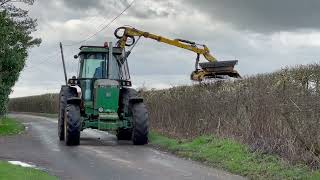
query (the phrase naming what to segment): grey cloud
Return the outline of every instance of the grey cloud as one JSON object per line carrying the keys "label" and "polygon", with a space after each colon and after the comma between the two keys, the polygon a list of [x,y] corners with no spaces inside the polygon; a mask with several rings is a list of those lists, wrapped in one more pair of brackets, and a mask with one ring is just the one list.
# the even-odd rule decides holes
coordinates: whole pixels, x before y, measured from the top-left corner
{"label": "grey cloud", "polygon": [[[83,14],[86,14],[86,11],[92,9],[97,10],[100,14],[105,15],[103,14],[108,14],[111,12],[118,13],[128,6],[133,1],[123,0],[90,0],[92,1],[84,0],[62,0],[68,9],[71,9],[76,11],[80,11],[79,14],[82,11]],[[130,16],[143,19],[158,17],[166,17],[170,14],[166,11],[157,11],[149,7],[146,2],[151,2],[151,0],[150,0],[140,2],[138,1],[134,2],[132,6],[128,11],[130,14]],[[169,6],[172,4],[167,0],[160,0],[162,1],[152,2],[161,5],[165,4],[165,5]]]}
{"label": "grey cloud", "polygon": [[319,21],[320,13],[320,0],[310,0],[306,1],[300,0],[199,0],[185,0],[190,5],[190,9],[196,7],[198,10],[207,14],[214,20],[224,21],[237,27],[246,30],[260,32],[264,33],[264,32],[289,31],[294,31],[300,29],[319,29],[320,27]]}
{"label": "grey cloud", "polygon": [[[173,3],[171,1],[167,0],[158,0],[160,1],[152,2],[153,3],[154,3],[156,7],[160,7],[164,8],[160,10],[158,9],[153,9],[147,4],[149,3],[137,3],[136,7],[134,7],[131,9],[130,10],[131,15],[135,16],[135,17],[143,19],[147,19],[159,17],[167,17],[171,14],[174,14],[174,10],[178,8],[179,7],[175,7]],[[148,1],[151,2],[150,0]],[[146,0],[145,2],[147,2]]]}
{"label": "grey cloud", "polygon": [[31,17],[38,19],[38,23],[39,27],[46,25],[51,22],[59,22],[66,21],[72,19],[76,19],[83,16],[87,16],[85,12],[81,13],[77,11],[69,9],[63,4],[61,4],[62,0],[50,1],[45,1],[37,0],[39,1],[35,1],[35,3],[30,9],[29,13]]}
{"label": "grey cloud", "polygon": [[106,2],[101,1],[103,0],[64,0],[64,2],[68,7],[72,9],[83,10],[94,8],[95,9],[99,9],[103,8],[104,3],[108,3]]}
{"label": "grey cloud", "polygon": [[158,12],[151,9],[145,9],[144,11],[140,11],[135,9],[136,10],[131,11],[134,13],[132,13],[135,17],[145,19],[156,17],[168,17],[169,15],[169,13],[167,12]]}

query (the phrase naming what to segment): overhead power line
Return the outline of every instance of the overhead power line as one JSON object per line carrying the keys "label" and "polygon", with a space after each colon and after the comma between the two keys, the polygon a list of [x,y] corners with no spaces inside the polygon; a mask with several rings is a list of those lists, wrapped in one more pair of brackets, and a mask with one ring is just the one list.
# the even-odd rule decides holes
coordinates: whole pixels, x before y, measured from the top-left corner
{"label": "overhead power line", "polygon": [[94,37],[102,31],[109,27],[112,23],[116,21],[119,17],[123,15],[123,13],[127,11],[133,4],[136,0],[132,0],[130,4],[122,11],[110,21],[106,24],[99,30],[93,34],[84,39],[84,40],[71,44],[63,45],[66,46],[74,46],[80,44],[89,40]]}

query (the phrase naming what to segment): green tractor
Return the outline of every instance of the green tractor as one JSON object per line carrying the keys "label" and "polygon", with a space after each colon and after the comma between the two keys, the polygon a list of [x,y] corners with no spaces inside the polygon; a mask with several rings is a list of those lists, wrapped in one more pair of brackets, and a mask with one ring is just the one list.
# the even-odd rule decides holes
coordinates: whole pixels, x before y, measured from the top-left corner
{"label": "green tractor", "polygon": [[65,141],[65,144],[69,146],[79,145],[81,131],[87,128],[96,129],[104,131],[111,131],[115,133],[118,140],[132,140],[134,145],[143,145],[148,143],[148,113],[142,98],[138,97],[138,92],[131,88],[131,84],[127,58],[128,54],[121,48],[112,46],[112,42],[103,46],[82,46],[78,55],[74,57],[79,60],[79,68],[78,77],[73,77],[67,81],[62,48],[60,43],[64,70],[65,74],[66,84],[61,87],[59,98],[58,134],[61,141]]}

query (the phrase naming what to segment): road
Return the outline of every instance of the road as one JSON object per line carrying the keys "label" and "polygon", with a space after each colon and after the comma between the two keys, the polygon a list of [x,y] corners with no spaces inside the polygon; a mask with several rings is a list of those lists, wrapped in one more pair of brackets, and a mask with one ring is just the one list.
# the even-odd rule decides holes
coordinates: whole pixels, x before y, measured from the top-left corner
{"label": "road", "polygon": [[116,137],[105,132],[101,132],[96,130],[86,130],[81,133],[81,145],[76,147],[68,147],[58,140],[57,135],[57,123],[56,119],[49,118],[30,115],[14,114],[10,116],[15,118],[24,123],[26,127],[26,132],[20,135],[8,137],[0,137],[0,159],[5,160],[15,160],[30,163],[44,169],[52,174],[57,176],[61,179],[94,180],[186,180],[218,180],[222,179],[227,180],[231,180],[244,179],[241,177],[232,175],[222,171],[207,167],[195,162],[178,158],[173,155],[155,149],[148,145],[144,146],[134,146],[129,142],[117,142]]}

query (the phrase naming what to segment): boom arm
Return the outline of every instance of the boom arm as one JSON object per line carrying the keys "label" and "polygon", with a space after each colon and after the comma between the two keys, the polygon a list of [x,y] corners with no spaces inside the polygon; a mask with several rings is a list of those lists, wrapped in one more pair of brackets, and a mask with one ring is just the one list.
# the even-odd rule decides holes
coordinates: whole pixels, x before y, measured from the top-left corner
{"label": "boom arm", "polygon": [[[170,39],[157,35],[147,32],[141,31],[137,29],[129,27],[120,27],[116,29],[114,35],[119,39],[118,43],[118,47],[125,49],[125,46],[132,46],[132,49],[136,43],[135,37],[143,37],[155,40],[159,42],[167,44],[173,46],[191,51],[197,54],[195,65],[195,70],[191,74],[191,79],[195,81],[202,81],[207,78],[218,78],[222,76],[226,76],[238,78],[240,76],[236,70],[234,70],[234,65],[238,62],[237,60],[231,61],[218,61],[215,57],[210,54],[209,48],[205,45],[198,44],[187,40],[177,39]],[[203,55],[205,59],[210,62],[203,63],[199,63],[200,59],[200,55]],[[124,33],[121,35],[118,34],[120,30]],[[130,44],[128,41],[128,38],[132,40]],[[201,68],[199,70],[199,64]],[[131,53],[127,53],[129,54],[125,56],[127,56]]]}
{"label": "boom arm", "polygon": [[[134,37],[143,37],[155,40],[159,42],[163,43],[177,47],[191,51],[195,52],[199,55],[203,55],[207,61],[212,62],[216,62],[217,60],[215,57],[210,54],[210,51],[206,45],[199,45],[203,47],[204,48],[199,48],[195,42],[187,41],[189,40],[175,39],[173,40],[157,35],[147,32],[141,31],[137,29],[128,27],[119,27],[115,32],[115,36],[119,39],[118,44],[119,47],[124,48],[129,45],[125,43],[127,43],[128,38],[134,39],[132,40],[135,41]],[[118,33],[119,30],[124,30],[123,36],[119,36]]]}

